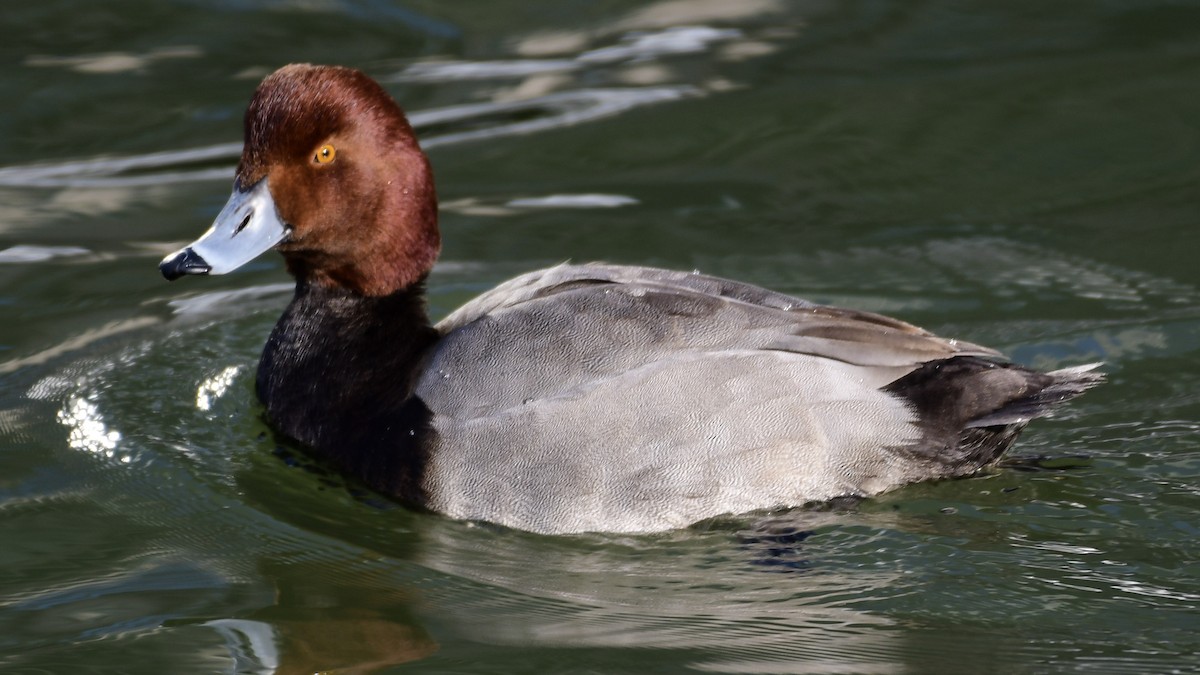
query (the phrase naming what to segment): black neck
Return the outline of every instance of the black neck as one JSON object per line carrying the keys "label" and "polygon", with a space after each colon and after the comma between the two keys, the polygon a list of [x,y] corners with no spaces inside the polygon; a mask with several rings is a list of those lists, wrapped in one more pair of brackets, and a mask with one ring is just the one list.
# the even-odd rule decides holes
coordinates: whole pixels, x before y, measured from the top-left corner
{"label": "black neck", "polygon": [[411,395],[425,350],[438,338],[425,313],[422,282],[387,296],[367,297],[344,290],[299,282],[292,300],[267,341],[258,370],[257,389],[272,424],[284,434],[310,447],[317,455],[367,483],[371,487],[417,505],[424,501],[420,490],[423,453],[430,441],[429,412],[421,400]]}

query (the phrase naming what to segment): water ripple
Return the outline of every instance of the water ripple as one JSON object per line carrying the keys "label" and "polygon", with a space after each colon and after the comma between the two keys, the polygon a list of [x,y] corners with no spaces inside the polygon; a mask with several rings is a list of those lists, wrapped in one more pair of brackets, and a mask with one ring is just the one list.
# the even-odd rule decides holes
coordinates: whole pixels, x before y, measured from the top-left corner
{"label": "water ripple", "polygon": [[[638,107],[699,96],[703,92],[696,87],[682,85],[636,88],[582,89],[555,93],[520,101],[465,104],[411,113],[408,118],[415,128],[465,126],[478,128],[434,134],[422,139],[421,144],[427,149],[454,144],[535,133],[584,123],[619,114]],[[64,187],[86,188],[135,187],[214,180],[229,181],[233,175],[232,166],[186,169],[191,165],[235,160],[241,153],[241,143],[225,143],[211,146],[122,157],[0,168],[0,186],[49,188]]]}

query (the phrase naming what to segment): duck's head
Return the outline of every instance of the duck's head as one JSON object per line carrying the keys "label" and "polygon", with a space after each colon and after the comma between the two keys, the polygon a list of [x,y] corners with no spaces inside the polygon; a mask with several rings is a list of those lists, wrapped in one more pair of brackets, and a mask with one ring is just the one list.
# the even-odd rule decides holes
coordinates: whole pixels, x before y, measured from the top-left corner
{"label": "duck's head", "polygon": [[187,274],[222,274],[233,270],[273,247],[283,253],[289,270],[300,282],[340,287],[365,296],[384,295],[417,283],[431,268],[441,245],[436,222],[436,196],[430,167],[401,108],[376,82],[355,69],[294,63],[271,74],[258,87],[245,114],[245,141],[231,196],[210,229],[194,243],[166,257],[159,265],[164,276],[171,280]]}

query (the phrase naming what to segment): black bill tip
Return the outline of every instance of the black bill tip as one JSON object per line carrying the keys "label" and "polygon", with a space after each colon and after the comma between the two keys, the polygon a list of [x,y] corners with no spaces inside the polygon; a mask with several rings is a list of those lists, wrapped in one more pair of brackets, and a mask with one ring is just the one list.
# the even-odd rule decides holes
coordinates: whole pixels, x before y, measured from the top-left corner
{"label": "black bill tip", "polygon": [[172,281],[186,275],[197,275],[208,274],[211,270],[210,265],[191,248],[187,247],[163,260],[159,266],[160,271],[167,280]]}

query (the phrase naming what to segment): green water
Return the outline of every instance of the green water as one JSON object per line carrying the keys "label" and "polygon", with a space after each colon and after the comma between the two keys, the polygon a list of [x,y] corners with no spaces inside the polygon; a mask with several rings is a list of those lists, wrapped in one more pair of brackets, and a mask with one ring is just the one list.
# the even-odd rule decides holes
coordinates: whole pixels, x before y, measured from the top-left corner
{"label": "green water", "polygon": [[[1200,4],[1144,1],[915,3],[670,0],[655,2],[116,1],[51,0],[4,7],[0,180],[0,667],[4,673],[138,673],[297,672],[354,667],[398,672],[1163,673],[1200,669],[1200,269]],[[430,281],[430,310],[439,316],[512,274],[568,259],[650,264],[736,277],[815,300],[886,312],[1047,368],[1103,360],[1111,381],[1027,432],[1013,454],[1033,458],[970,480],[913,486],[858,505],[727,520],[651,537],[542,537],[407,512],[323,472],[273,441],[253,397],[253,371],[262,342],[287,298],[287,276],[273,254],[228,277],[162,282],[157,259],[204,230],[226,197],[243,108],[260,76],[289,60],[349,64],[375,75],[414,114],[439,178],[445,251]]]}

